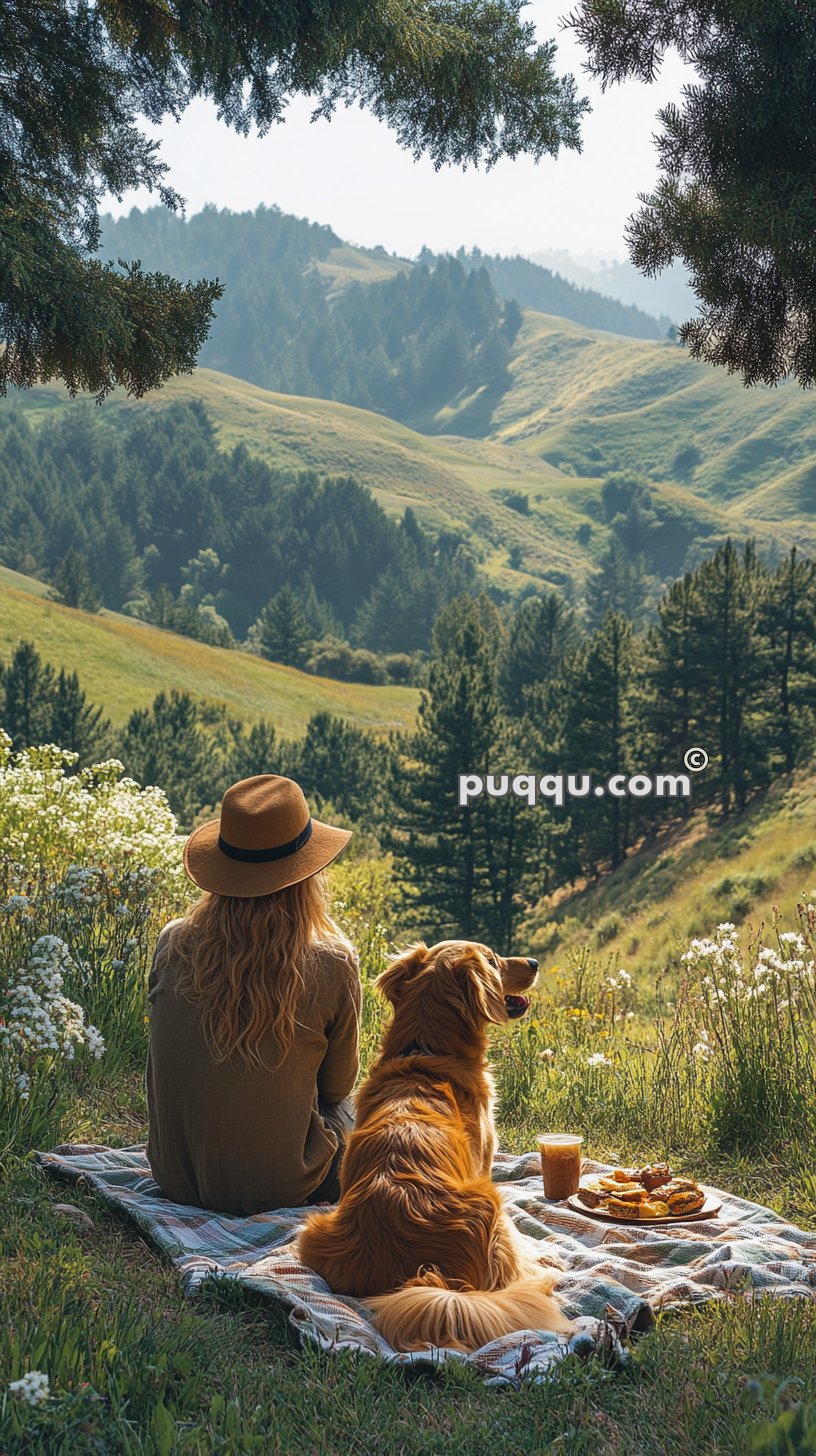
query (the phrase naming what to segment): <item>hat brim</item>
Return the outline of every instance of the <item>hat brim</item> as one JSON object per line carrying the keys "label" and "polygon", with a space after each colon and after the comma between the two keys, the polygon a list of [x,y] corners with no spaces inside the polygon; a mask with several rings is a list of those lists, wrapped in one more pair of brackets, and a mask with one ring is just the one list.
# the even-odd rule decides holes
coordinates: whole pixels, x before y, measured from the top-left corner
{"label": "hat brim", "polygon": [[254,863],[239,861],[225,855],[218,847],[220,820],[214,820],[201,825],[189,836],[184,849],[184,867],[188,876],[198,887],[213,893],[231,896],[254,897],[272,893],[309,877],[330,864],[347,845],[352,836],[352,831],[328,825],[313,818],[311,835],[304,846],[282,860]]}

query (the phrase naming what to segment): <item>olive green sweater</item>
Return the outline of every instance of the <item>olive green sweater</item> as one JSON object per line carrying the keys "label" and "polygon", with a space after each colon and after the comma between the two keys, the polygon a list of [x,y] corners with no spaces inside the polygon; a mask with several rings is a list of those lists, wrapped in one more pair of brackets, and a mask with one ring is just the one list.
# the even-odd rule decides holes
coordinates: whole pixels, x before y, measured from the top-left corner
{"label": "olive green sweater", "polygon": [[176,967],[168,940],[172,920],[159,935],[149,979],[148,992],[150,1019],[146,1083],[149,1123],[147,1155],[155,1180],[171,1200],[238,1215],[303,1204],[326,1175],[338,1146],[337,1134],[322,1120],[317,1103],[335,1104],[352,1092],[359,1069],[359,1027],[362,989],[357,958],[336,941],[312,946],[303,970],[305,988],[296,1007],[295,1040],[285,1061],[275,1069],[280,1053],[272,1037],[260,1046],[263,1059],[272,1070],[251,1068],[237,1058],[222,1063],[214,1062],[201,1032],[197,1007],[175,992]]}

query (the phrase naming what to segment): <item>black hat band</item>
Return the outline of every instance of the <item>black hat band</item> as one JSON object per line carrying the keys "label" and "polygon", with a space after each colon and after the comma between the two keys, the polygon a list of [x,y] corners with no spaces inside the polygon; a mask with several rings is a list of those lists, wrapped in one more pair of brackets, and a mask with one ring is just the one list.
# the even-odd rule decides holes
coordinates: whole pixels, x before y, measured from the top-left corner
{"label": "black hat band", "polygon": [[302,831],[292,840],[279,846],[268,849],[250,850],[231,845],[219,835],[217,843],[218,849],[229,858],[247,863],[264,863],[289,857],[305,845],[312,833],[312,819],[310,818]]}

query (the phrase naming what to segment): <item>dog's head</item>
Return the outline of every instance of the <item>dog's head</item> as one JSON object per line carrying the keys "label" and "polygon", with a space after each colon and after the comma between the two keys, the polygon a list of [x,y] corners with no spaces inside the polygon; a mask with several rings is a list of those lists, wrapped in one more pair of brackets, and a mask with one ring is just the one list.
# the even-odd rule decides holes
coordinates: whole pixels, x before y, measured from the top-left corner
{"label": "dog's head", "polygon": [[448,1019],[453,1012],[471,1027],[482,1031],[488,1022],[504,1023],[522,1016],[529,1009],[530,1001],[526,994],[536,982],[539,962],[531,958],[498,956],[489,946],[469,941],[448,940],[429,947],[420,941],[396,957],[374,982],[377,989],[391,1002],[396,1014],[409,1011],[426,1013],[423,1018],[431,1025],[434,1011]]}

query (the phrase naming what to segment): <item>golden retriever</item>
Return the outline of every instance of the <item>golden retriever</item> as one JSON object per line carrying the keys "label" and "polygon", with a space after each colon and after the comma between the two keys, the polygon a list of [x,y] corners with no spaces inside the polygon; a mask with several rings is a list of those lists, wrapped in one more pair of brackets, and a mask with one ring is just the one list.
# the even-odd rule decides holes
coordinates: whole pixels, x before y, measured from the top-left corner
{"label": "golden retriever", "polygon": [[536,1251],[511,1221],[490,1174],[496,1138],[493,1116],[495,1086],[487,1061],[487,1024],[506,1023],[530,1009],[527,993],[537,979],[538,962],[519,957],[501,958],[483,944],[453,939],[432,946],[416,943],[392,961],[373,983],[395,1008],[378,1057],[355,1097],[356,1125],[348,1137],[339,1172],[341,1197],[335,1208],[310,1215],[291,1247],[296,1258],[323,1277],[333,1291],[359,1297],[373,1310],[375,1326],[396,1351],[448,1346],[468,1353],[507,1332],[531,1328],[567,1333],[572,1328],[552,1291],[559,1278],[560,1261]]}

